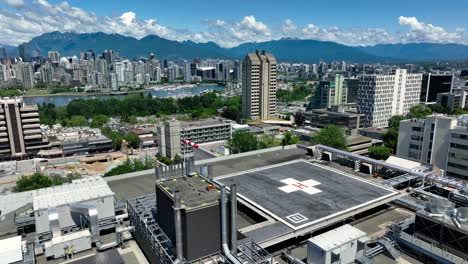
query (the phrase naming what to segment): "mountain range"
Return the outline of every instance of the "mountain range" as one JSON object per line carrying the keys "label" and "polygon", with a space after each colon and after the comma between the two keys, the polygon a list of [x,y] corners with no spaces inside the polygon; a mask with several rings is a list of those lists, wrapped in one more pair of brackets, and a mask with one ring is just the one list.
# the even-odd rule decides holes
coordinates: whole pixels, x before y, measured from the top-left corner
{"label": "mountain range", "polygon": [[[263,42],[248,42],[232,48],[223,48],[213,42],[197,43],[190,41],[177,41],[165,39],[155,35],[151,35],[138,39],[117,34],[108,34],[100,32],[94,33],[83,33],[61,32],[55,31],[35,37],[27,44],[29,52],[38,48],[44,57],[49,50],[58,50],[62,56],[78,55],[82,51],[92,50],[98,54],[107,49],[119,51],[120,55],[127,58],[145,57],[154,52],[158,58],[177,59],[208,58],[217,58],[240,59],[247,53],[257,50],[265,50],[274,54],[279,61],[315,63],[321,60],[326,61],[341,60],[364,63],[391,62],[399,63],[429,61],[454,60],[463,60],[468,59],[468,46],[459,44],[418,43],[398,44],[380,44],[373,46],[366,46],[354,47],[328,41],[297,39],[288,38]],[[4,45],[8,56],[19,56],[17,47]]]}

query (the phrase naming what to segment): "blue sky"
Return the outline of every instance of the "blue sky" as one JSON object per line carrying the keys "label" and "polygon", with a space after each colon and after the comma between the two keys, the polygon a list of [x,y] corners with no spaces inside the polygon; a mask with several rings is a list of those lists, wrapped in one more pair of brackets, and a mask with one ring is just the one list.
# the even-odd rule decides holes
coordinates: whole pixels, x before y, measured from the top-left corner
{"label": "blue sky", "polygon": [[0,44],[18,44],[40,34],[54,30],[65,31],[90,32],[101,31],[109,33],[116,33],[140,38],[151,33],[174,40],[192,40],[198,42],[213,41],[223,46],[229,47],[250,41],[263,41],[285,37],[291,37],[334,41],[349,45],[371,45],[381,43],[415,42],[468,43],[464,30],[468,25],[466,14],[468,4],[467,0],[423,1],[394,0],[390,1],[367,0],[339,1],[290,0],[286,1],[248,0],[227,1],[211,0],[182,0],[178,1],[144,0],[70,0],[66,2],[54,0],[0,0]]}

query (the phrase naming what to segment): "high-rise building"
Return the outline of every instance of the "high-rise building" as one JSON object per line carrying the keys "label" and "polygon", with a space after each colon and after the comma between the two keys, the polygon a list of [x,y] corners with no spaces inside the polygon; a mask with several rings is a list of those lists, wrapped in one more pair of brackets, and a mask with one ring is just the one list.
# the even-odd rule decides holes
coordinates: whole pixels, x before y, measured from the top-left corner
{"label": "high-rise building", "polygon": [[191,63],[185,62],[184,67],[184,81],[187,83],[191,82],[191,75],[192,77],[191,70]]}
{"label": "high-rise building", "polygon": [[28,56],[27,55],[27,43],[23,43],[18,46],[20,58],[25,62],[29,60]]}
{"label": "high-rise building", "polygon": [[110,87],[112,91],[117,91],[119,86],[118,87],[117,74],[113,73],[110,73],[109,77],[110,83]]}
{"label": "high-rise building", "polygon": [[47,62],[38,69],[40,69],[41,77],[42,82],[46,84],[51,83],[52,83],[53,79],[53,72],[54,74],[53,68],[51,64]]}
{"label": "high-rise building", "polygon": [[159,67],[158,66],[155,70],[155,77],[154,81],[158,83],[162,82],[161,81],[161,68]]}
{"label": "high-rise building", "polygon": [[250,119],[268,119],[276,115],[276,92],[277,80],[276,71],[277,69],[276,60],[273,55],[262,51],[261,53],[257,51],[256,53],[249,53],[245,58],[242,65],[242,117]]}
{"label": "high-rise building", "polygon": [[48,57],[52,63],[56,63],[57,65],[60,61],[60,53],[57,51],[49,51],[48,53]]}
{"label": "high-rise building", "polygon": [[37,105],[26,105],[21,98],[0,98],[0,120],[3,120],[0,123],[0,159],[22,158],[27,156],[31,156],[35,154],[41,149],[48,148],[49,144],[47,137],[41,133],[39,115]]}
{"label": "high-rise building", "polygon": [[420,99],[421,102],[428,103],[432,103],[436,102],[437,98],[437,94],[442,93],[448,93],[452,91],[453,86],[453,82],[454,76],[451,74],[435,74],[429,73],[423,75]]}
{"label": "high-rise building", "polygon": [[175,157],[175,155],[180,155],[181,151],[181,144],[180,125],[180,121],[166,121],[157,127],[157,135],[159,142],[159,153],[164,156],[171,158],[171,159]]}
{"label": "high-rise building", "polygon": [[112,64],[115,58],[115,55],[113,51],[111,50],[104,50],[103,55],[103,57],[109,65]]}
{"label": "high-rise building", "polygon": [[406,115],[412,106],[419,104],[421,86],[422,78],[422,74],[408,74],[405,69],[396,69],[395,74],[389,75],[366,74],[359,76],[359,83],[357,107],[359,112],[365,114],[365,125],[369,127],[384,127],[388,126],[388,119],[395,115]]}
{"label": "high-rise building", "polygon": [[333,106],[345,104],[347,103],[347,85],[344,78],[341,74],[336,74],[333,81],[321,81],[317,87],[315,94],[313,98],[312,107],[310,108],[314,109],[329,108]]}
{"label": "high-rise building", "polygon": [[175,65],[171,66],[168,70],[168,81],[170,82],[174,82],[178,77],[178,75],[179,69],[177,65]]}
{"label": "high-rise building", "polygon": [[33,89],[34,87],[34,73],[31,64],[27,63],[20,63],[18,68],[21,74],[22,84],[23,88],[26,89]]}
{"label": "high-rise building", "polygon": [[357,103],[357,99],[359,86],[359,79],[352,77],[354,78],[346,78],[345,80],[347,88],[347,103],[349,104],[353,104]]}

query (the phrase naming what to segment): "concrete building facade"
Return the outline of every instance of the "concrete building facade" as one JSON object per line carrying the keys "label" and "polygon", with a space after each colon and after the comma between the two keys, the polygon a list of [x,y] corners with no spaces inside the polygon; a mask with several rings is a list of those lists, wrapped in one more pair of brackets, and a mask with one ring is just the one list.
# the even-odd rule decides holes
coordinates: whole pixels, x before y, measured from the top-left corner
{"label": "concrete building facade", "polygon": [[390,75],[367,74],[359,76],[359,83],[357,107],[359,112],[365,114],[365,125],[371,127],[384,127],[388,126],[388,119],[395,115],[406,115],[411,107],[418,104],[420,99],[420,95],[422,78],[422,74],[408,74],[405,69],[397,69],[394,74]]}
{"label": "concrete building facade", "polygon": [[227,140],[231,137],[231,123],[227,123],[216,119],[209,119],[192,122],[181,122],[181,130],[180,132],[181,138],[188,139],[198,144]]}
{"label": "concrete building facade", "polygon": [[450,141],[447,160],[447,165],[445,168],[445,175],[455,177],[461,178],[467,180],[468,178],[468,123],[464,123],[450,130]]}
{"label": "concrete building facade", "polygon": [[442,93],[438,93],[437,96],[436,102],[442,106],[448,109],[449,112],[452,112],[457,109],[463,109],[467,107],[468,107],[468,87],[461,87],[455,89],[454,88],[452,92]]}
{"label": "concrete building facade", "polygon": [[171,121],[166,121],[157,127],[157,136],[159,140],[159,152],[162,156],[166,156],[172,159],[177,155],[181,155],[181,143],[180,126],[180,122],[175,120]]}
{"label": "concrete building facade", "polygon": [[257,51],[256,53],[249,53],[245,58],[242,65],[242,117],[255,120],[260,119],[268,119],[275,116],[276,112],[276,96],[277,78],[276,71],[277,69],[276,60],[272,54]]}
{"label": "concrete building facade", "polygon": [[397,156],[408,158],[422,162],[432,164],[441,169],[445,168],[447,160],[447,153],[449,148],[449,144],[447,144],[451,129],[457,125],[457,120],[454,118],[443,116],[434,115],[423,119],[413,119],[401,121],[399,129],[397,151]]}
{"label": "concrete building facade", "polygon": [[47,137],[41,133],[38,109],[36,105],[24,105],[22,98],[0,98],[0,159],[15,159],[33,155],[37,153],[38,151],[49,147],[49,142]]}

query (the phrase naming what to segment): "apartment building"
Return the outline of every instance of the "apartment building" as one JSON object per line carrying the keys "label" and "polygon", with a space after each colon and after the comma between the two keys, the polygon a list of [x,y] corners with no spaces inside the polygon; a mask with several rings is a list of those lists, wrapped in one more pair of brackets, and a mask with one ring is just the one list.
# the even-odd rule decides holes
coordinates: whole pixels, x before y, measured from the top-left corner
{"label": "apartment building", "polygon": [[223,121],[216,118],[207,119],[189,122],[181,122],[181,128],[180,132],[181,138],[188,139],[198,144],[220,141],[227,140],[231,137],[232,130],[231,128],[231,124]]}
{"label": "apartment building", "polygon": [[231,136],[232,131],[231,127],[231,123],[225,122],[222,120],[215,118],[187,122],[173,121],[167,121],[158,127],[159,151],[161,155],[173,158],[176,154],[180,154],[182,151],[184,146],[181,145],[181,139],[187,139],[195,143],[199,144],[219,141],[228,140]]}
{"label": "apartment building", "polygon": [[405,69],[397,69],[393,75],[387,75],[367,74],[359,76],[359,83],[357,107],[359,112],[365,114],[365,125],[371,127],[384,127],[388,126],[388,119],[395,115],[404,115],[408,113],[410,108],[419,103],[422,79],[422,74],[408,74]]}
{"label": "apartment building", "polygon": [[17,159],[35,155],[40,150],[50,147],[48,139],[42,132],[40,128],[39,114],[37,105],[26,105],[20,96],[15,98],[0,98],[0,159]]}
{"label": "apartment building", "polygon": [[243,61],[242,66],[242,117],[245,118],[254,120],[261,119],[268,119],[275,116],[276,112],[276,94],[277,78],[276,71],[277,69],[276,60],[272,54],[267,53],[264,51],[260,52],[258,51],[255,53],[249,53]]}

